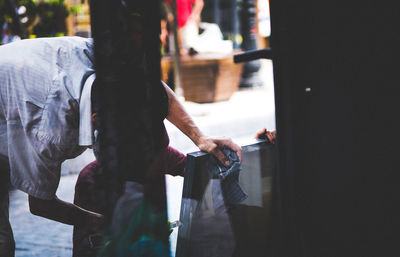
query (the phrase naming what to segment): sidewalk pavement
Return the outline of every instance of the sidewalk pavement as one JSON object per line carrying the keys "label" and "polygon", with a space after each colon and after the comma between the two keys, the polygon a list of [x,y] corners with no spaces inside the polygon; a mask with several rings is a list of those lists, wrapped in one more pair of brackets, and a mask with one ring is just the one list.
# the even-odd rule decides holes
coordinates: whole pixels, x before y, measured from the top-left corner
{"label": "sidewalk pavement", "polygon": [[[260,73],[265,84],[260,87],[236,91],[228,101],[202,104],[187,102],[180,96],[185,108],[203,133],[209,136],[228,136],[240,145],[253,137],[256,131],[264,127],[275,129],[275,118],[272,72],[272,63],[267,60],[262,60],[262,67]],[[72,253],[72,227],[36,216],[30,214],[26,194],[20,191],[11,191],[10,196],[10,221],[13,227],[16,244],[16,257],[56,257],[70,257]],[[93,152],[88,150],[75,159],[66,161],[62,167],[62,175],[57,195],[61,200],[73,202],[74,188],[78,173],[86,164],[94,160]],[[174,177],[166,176],[169,219],[174,221],[179,219],[180,205],[183,183],[183,177]],[[170,145],[184,153],[194,152],[198,150],[196,146],[181,132],[166,120],[165,124],[170,138]],[[172,253],[174,257],[177,235],[177,229],[175,229],[170,237]]]}

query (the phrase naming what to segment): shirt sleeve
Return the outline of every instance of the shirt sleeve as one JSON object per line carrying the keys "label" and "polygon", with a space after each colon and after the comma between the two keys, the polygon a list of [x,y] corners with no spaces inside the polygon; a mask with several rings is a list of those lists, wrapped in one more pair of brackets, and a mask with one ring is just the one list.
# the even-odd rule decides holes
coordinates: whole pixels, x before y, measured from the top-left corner
{"label": "shirt sleeve", "polygon": [[168,146],[167,151],[167,164],[166,173],[175,176],[180,175],[178,176],[183,176],[186,162],[186,155],[182,153],[174,148],[170,146]]}

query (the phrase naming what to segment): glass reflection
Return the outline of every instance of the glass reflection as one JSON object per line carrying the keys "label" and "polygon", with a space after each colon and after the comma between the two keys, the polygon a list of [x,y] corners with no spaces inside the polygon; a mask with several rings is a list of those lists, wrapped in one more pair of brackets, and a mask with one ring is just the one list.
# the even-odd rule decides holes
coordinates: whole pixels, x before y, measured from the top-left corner
{"label": "glass reflection", "polygon": [[179,228],[176,253],[177,257],[189,256],[193,257],[216,256],[220,257],[243,256],[265,256],[269,251],[270,224],[271,220],[270,210],[271,204],[272,183],[275,170],[275,149],[273,145],[263,141],[243,146],[243,159],[239,176],[239,187],[249,196],[238,204],[228,204],[221,183],[221,179],[212,176],[208,167],[209,155],[199,152],[188,154],[188,158],[183,190],[180,219],[183,225]]}

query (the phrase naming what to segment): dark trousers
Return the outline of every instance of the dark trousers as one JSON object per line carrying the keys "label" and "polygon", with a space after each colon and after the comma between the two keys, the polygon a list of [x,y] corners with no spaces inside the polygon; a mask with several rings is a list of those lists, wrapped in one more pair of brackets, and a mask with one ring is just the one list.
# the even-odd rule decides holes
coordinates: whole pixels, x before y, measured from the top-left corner
{"label": "dark trousers", "polygon": [[9,220],[9,200],[10,178],[9,176],[10,174],[8,158],[4,156],[0,155],[0,256],[5,257],[13,257],[15,250],[15,244],[12,229]]}

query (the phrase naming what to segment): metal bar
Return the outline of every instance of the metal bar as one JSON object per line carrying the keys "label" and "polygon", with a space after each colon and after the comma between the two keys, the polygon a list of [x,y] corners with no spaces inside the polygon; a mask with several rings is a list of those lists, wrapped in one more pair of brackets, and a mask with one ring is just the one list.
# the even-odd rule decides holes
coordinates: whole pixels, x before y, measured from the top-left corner
{"label": "metal bar", "polygon": [[272,60],[273,58],[273,54],[271,49],[270,48],[266,48],[264,49],[258,50],[254,50],[246,51],[246,52],[234,55],[234,61],[235,63],[253,61],[253,60],[262,59],[268,59]]}

